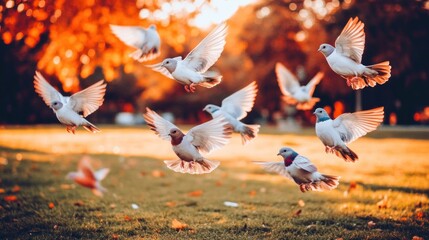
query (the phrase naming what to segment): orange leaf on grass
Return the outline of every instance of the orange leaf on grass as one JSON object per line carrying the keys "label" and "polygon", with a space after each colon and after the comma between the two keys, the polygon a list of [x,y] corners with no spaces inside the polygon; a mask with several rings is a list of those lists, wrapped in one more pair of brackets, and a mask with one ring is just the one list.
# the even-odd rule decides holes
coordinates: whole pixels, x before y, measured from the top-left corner
{"label": "orange leaf on grass", "polygon": [[112,234],[112,239],[119,239],[119,235],[115,234]]}
{"label": "orange leaf on grass", "polygon": [[18,192],[22,189],[17,185],[16,185],[10,190],[14,193]]}
{"label": "orange leaf on grass", "polygon": [[417,208],[415,211],[415,216],[418,220],[422,220],[424,215],[424,213],[421,208]]}
{"label": "orange leaf on grass", "polygon": [[61,184],[60,187],[61,189],[66,190],[74,189],[74,185],[70,184]]}
{"label": "orange leaf on grass", "polygon": [[165,173],[159,170],[153,170],[152,172],[152,176],[158,178],[164,177],[165,175]]}
{"label": "orange leaf on grass", "polygon": [[200,197],[203,193],[203,191],[201,190],[197,190],[195,191],[190,192],[189,191],[188,196],[195,197]]}
{"label": "orange leaf on grass", "polygon": [[372,222],[374,221],[369,221],[367,224],[369,228],[372,228],[376,226],[376,223]]}
{"label": "orange leaf on grass", "polygon": [[175,207],[176,206],[176,202],[172,201],[169,202],[168,203],[167,201],[166,206],[171,207]]}
{"label": "orange leaf on grass", "polygon": [[300,209],[296,211],[293,215],[295,217],[299,217],[302,212],[302,210]]}
{"label": "orange leaf on grass", "polygon": [[7,195],[9,196],[5,196],[4,199],[6,202],[13,202],[17,201],[17,197],[14,195]]}
{"label": "orange leaf on grass", "polygon": [[124,218],[125,221],[130,221],[133,219],[127,215],[125,215]]}
{"label": "orange leaf on grass", "polygon": [[72,204],[75,206],[83,206],[84,204],[85,203],[81,200],[78,200]]}
{"label": "orange leaf on grass", "polygon": [[176,230],[181,231],[179,230],[183,230],[189,227],[188,226],[188,225],[177,220],[178,219],[174,219],[173,218],[171,227]]}
{"label": "orange leaf on grass", "polygon": [[417,236],[413,236],[412,240],[424,240],[424,238]]}
{"label": "orange leaf on grass", "polygon": [[252,197],[256,196],[257,192],[255,190],[251,190],[249,193],[250,196]]}
{"label": "orange leaf on grass", "polygon": [[298,201],[298,205],[301,207],[304,207],[305,206],[305,202],[301,199]]}
{"label": "orange leaf on grass", "polygon": [[4,190],[6,189],[0,188],[0,189],[0,194],[7,192]]}
{"label": "orange leaf on grass", "polygon": [[378,202],[377,201],[377,205],[379,209],[384,208],[386,208],[384,209],[388,208],[388,199],[387,195],[384,195],[383,199]]}
{"label": "orange leaf on grass", "polygon": [[52,209],[55,207],[54,203],[50,202],[48,205],[49,208]]}

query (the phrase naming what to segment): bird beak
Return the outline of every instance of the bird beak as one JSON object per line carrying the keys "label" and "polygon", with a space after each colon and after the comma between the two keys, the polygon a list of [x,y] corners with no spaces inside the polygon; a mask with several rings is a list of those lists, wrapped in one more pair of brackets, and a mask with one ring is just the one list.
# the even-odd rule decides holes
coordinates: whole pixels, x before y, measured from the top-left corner
{"label": "bird beak", "polygon": [[322,51],[321,50],[321,48],[319,46],[318,52]]}
{"label": "bird beak", "polygon": [[206,111],[208,109],[205,107],[204,106],[203,111]]}
{"label": "bird beak", "polygon": [[277,155],[278,157],[280,155],[280,151]]}
{"label": "bird beak", "polygon": [[314,115],[317,113],[315,112],[311,113]]}

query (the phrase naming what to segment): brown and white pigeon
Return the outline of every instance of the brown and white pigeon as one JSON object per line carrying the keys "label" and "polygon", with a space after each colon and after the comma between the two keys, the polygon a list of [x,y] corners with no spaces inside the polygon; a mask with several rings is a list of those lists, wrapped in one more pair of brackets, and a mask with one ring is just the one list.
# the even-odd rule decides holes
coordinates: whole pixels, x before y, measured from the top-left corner
{"label": "brown and white pigeon", "polygon": [[312,191],[319,191],[330,190],[334,189],[338,186],[340,177],[339,176],[335,176],[323,174],[319,172],[314,164],[307,158],[299,154],[292,149],[287,147],[282,147],[279,151],[278,155],[282,156],[284,161],[280,162],[253,162],[262,166],[265,170],[271,172],[275,172],[292,180],[299,185],[301,192]]}
{"label": "brown and white pigeon", "polygon": [[223,117],[216,118],[192,128],[189,131],[186,135],[176,126],[172,123],[158,115],[157,113],[148,108],[147,111],[144,115],[144,118],[147,124],[161,139],[171,141],[173,150],[179,158],[178,160],[170,160],[164,161],[168,168],[176,172],[194,174],[202,174],[209,173],[216,169],[220,163],[217,161],[209,160],[201,155],[204,153],[208,153],[214,150],[222,147],[227,144],[232,133],[232,128]]}

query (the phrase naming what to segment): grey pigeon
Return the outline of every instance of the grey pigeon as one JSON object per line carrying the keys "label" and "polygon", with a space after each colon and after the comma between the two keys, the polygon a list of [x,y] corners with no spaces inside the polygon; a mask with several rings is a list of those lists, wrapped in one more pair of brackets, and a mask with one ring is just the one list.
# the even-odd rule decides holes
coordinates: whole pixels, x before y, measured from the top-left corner
{"label": "grey pigeon", "polygon": [[330,190],[334,189],[338,186],[340,177],[336,176],[323,174],[319,172],[314,164],[307,158],[299,154],[292,149],[287,147],[282,147],[277,155],[283,156],[283,161],[279,162],[253,162],[262,166],[266,171],[270,172],[274,172],[286,177],[292,180],[299,185],[299,187],[302,192],[311,191],[319,191]]}
{"label": "grey pigeon", "polygon": [[276,63],[276,69],[277,79],[279,87],[283,95],[283,99],[287,104],[292,105],[296,105],[297,110],[308,110],[312,109],[315,104],[321,100],[312,96],[317,85],[320,82],[324,75],[322,72],[318,72],[306,85],[300,86],[298,79],[283,65],[280,63]]}
{"label": "grey pigeon", "polygon": [[207,111],[214,118],[221,116],[225,118],[232,126],[235,132],[240,133],[242,138],[242,143],[245,144],[256,137],[260,127],[260,125],[248,125],[241,122],[240,120],[247,116],[247,113],[251,111],[253,107],[257,92],[257,87],[256,82],[252,82],[252,83],[240,90],[234,93],[223,100],[221,107],[211,104],[206,105],[203,111]]}
{"label": "grey pigeon", "polygon": [[218,161],[209,160],[201,155],[201,153],[208,153],[214,150],[222,147],[227,144],[232,133],[232,130],[227,121],[222,117],[211,120],[207,122],[191,128],[186,135],[175,125],[160,116],[155,112],[148,108],[147,111],[144,115],[144,118],[147,124],[161,139],[171,141],[173,150],[179,158],[178,160],[172,160],[164,161],[168,168],[176,172],[194,174],[202,174],[209,173],[218,167],[219,163]]}
{"label": "grey pigeon", "polygon": [[[103,80],[101,80],[87,88],[81,91],[76,93],[69,97],[65,97],[59,93],[56,89],[52,87],[40,73],[37,70],[34,79],[34,84],[35,90],[42,98],[47,105],[52,108],[56,115],[58,120],[67,127],[67,131],[74,134],[77,127],[82,126],[87,130],[91,132],[99,132],[100,130],[94,125],[85,119],[84,117],[86,117],[98,109],[103,103],[106,89],[106,85]],[[82,112],[83,116],[79,114]]]}
{"label": "grey pigeon", "polygon": [[123,42],[127,45],[138,50],[131,53],[130,57],[140,62],[149,61],[154,59],[160,55],[160,37],[157,31],[156,26],[152,24],[146,29],[141,27],[135,26],[126,26],[110,25],[112,32]]}
{"label": "grey pigeon", "polygon": [[358,158],[357,154],[352,151],[346,144],[350,143],[362,136],[374,130],[383,122],[384,114],[384,107],[379,107],[373,109],[351,113],[346,113],[342,114],[332,121],[328,114],[323,108],[317,108],[314,112],[317,118],[315,126],[316,134],[325,146],[325,153],[335,153],[337,156],[342,158],[346,161],[350,161],[355,162]]}
{"label": "grey pigeon", "polygon": [[361,89],[367,86],[373,87],[377,84],[383,84],[388,81],[391,75],[391,67],[389,61],[385,61],[380,63],[366,66],[361,63],[362,56],[365,45],[365,40],[364,25],[357,17],[353,18],[350,18],[348,22],[335,42],[335,47],[325,43],[320,45],[318,50],[323,54],[332,70],[347,80],[347,85],[352,87],[355,90]]}
{"label": "grey pigeon", "polygon": [[224,48],[227,29],[228,28],[224,22],[215,28],[182,60],[181,56],[173,58],[167,58],[160,63],[147,66],[184,85],[187,92],[194,92],[196,84],[197,85],[208,88],[214,87],[221,82],[222,77],[219,73],[212,71],[207,71],[219,58]]}

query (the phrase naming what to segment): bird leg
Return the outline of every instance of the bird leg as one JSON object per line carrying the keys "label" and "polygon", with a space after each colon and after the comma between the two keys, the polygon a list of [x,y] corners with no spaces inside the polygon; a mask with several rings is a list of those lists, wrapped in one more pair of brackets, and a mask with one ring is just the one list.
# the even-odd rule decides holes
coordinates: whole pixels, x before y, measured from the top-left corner
{"label": "bird leg", "polygon": [[194,93],[196,89],[195,86],[196,84],[195,83],[191,83],[189,86],[190,91],[193,93]]}
{"label": "bird leg", "polygon": [[70,126],[66,125],[66,129],[69,134],[70,132]]}
{"label": "bird leg", "polygon": [[188,92],[189,94],[190,90],[188,85],[185,85],[184,88],[186,91],[187,92]]}
{"label": "bird leg", "polygon": [[335,145],[334,147],[326,146],[325,147],[325,152],[328,153],[334,153],[335,151]]}
{"label": "bird leg", "polygon": [[305,185],[304,184],[300,184],[299,187],[301,191],[301,192],[305,192]]}
{"label": "bird leg", "polygon": [[71,131],[74,135],[75,133],[75,129],[76,131],[77,126],[73,126],[71,127]]}

